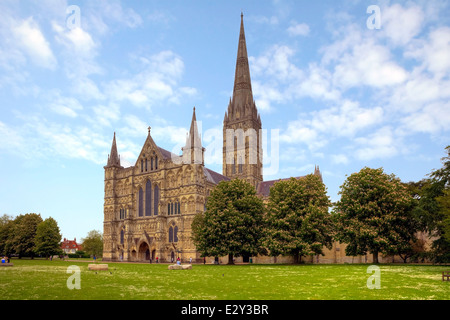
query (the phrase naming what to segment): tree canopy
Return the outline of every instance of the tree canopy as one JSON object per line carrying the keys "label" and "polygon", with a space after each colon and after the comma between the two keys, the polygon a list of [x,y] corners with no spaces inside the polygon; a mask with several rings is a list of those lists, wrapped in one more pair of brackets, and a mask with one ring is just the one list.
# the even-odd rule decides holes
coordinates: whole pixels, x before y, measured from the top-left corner
{"label": "tree canopy", "polygon": [[266,226],[266,243],[271,255],[275,256],[280,255],[289,255],[293,256],[296,263],[300,261],[302,256],[321,254],[324,246],[331,248],[332,244],[332,224],[331,217],[328,211],[331,204],[330,200],[326,193],[326,188],[320,178],[311,174],[299,179],[294,178],[277,182],[271,187],[267,211]]}
{"label": "tree canopy", "polygon": [[90,230],[92,231],[89,231],[86,237],[82,239],[82,243],[83,251],[90,255],[101,256],[103,253],[103,237],[100,231],[94,230]]}
{"label": "tree canopy", "polygon": [[20,215],[15,218],[13,226],[11,230],[11,236],[8,241],[10,245],[12,251],[19,255],[19,257],[25,256],[29,256],[34,257],[35,253],[35,244],[34,240],[35,238],[38,225],[43,221],[40,214],[32,213],[28,213],[30,214]]}
{"label": "tree canopy", "polygon": [[229,181],[222,181],[212,191],[206,205],[206,211],[197,215],[192,224],[192,238],[199,252],[204,256],[229,256],[229,264],[233,264],[233,256],[252,256],[264,252],[264,248],[262,245],[262,234],[264,206],[261,198],[257,196],[255,188],[249,183],[243,180],[237,179]]}
{"label": "tree canopy", "polygon": [[35,251],[36,253],[47,257],[51,255],[60,254],[62,251],[60,247],[61,241],[61,237],[60,230],[57,223],[55,219],[49,217],[39,224],[38,224],[34,241],[35,241]]}
{"label": "tree canopy", "polygon": [[337,233],[336,237],[340,241],[348,244],[346,251],[346,255],[363,255],[370,251],[373,255],[373,262],[378,263],[378,253],[392,254],[400,252],[406,248],[415,238],[416,229],[411,215],[412,199],[406,187],[395,176],[384,173],[383,168],[375,169],[365,167],[360,172],[350,175],[341,187],[339,193],[341,197],[335,208]]}

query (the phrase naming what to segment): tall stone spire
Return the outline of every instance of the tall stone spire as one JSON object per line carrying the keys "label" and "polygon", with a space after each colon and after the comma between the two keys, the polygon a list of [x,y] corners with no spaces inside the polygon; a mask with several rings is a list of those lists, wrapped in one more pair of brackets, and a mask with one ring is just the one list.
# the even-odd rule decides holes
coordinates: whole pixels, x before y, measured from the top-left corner
{"label": "tall stone spire", "polygon": [[108,160],[107,167],[111,167],[116,166],[121,167],[120,162],[120,158],[117,149],[115,131],[114,134],[111,150]]}
{"label": "tall stone spire", "polygon": [[262,171],[262,153],[260,133],[262,126],[260,117],[253,98],[251,80],[244,26],[243,15],[241,12],[241,20],[235,74],[233,94],[229,102],[227,111],[225,112],[223,130],[223,175],[233,179],[236,178],[244,179],[252,184],[256,187],[259,182],[263,180]]}
{"label": "tall stone spire", "polygon": [[184,163],[204,164],[204,148],[202,147],[202,143],[200,135],[198,129],[198,123],[196,117],[195,108],[194,106],[192,119],[189,133],[186,138],[186,145],[182,148],[183,152],[183,159]]}
{"label": "tall stone spire", "polygon": [[260,124],[260,120],[258,120],[258,112],[253,98],[250,71],[247,50],[244,26],[243,15],[241,12],[241,19],[239,39],[234,82],[233,95],[229,103],[228,109],[225,115],[224,122],[247,118],[252,119]]}
{"label": "tall stone spire", "polygon": [[243,15],[241,12],[241,20],[239,40],[235,75],[233,97],[233,101],[236,106],[243,106],[248,103],[253,103],[253,99],[251,81],[250,73],[247,50],[245,34],[244,27]]}

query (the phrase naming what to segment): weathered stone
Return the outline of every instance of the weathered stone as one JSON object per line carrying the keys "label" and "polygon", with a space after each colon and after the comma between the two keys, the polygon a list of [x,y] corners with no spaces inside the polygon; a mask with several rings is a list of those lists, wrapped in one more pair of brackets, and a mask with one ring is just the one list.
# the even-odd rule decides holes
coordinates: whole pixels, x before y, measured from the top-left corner
{"label": "weathered stone", "polygon": [[108,270],[108,264],[89,264],[88,267],[89,270],[97,270],[95,271],[100,270],[100,271],[103,270]]}
{"label": "weathered stone", "polygon": [[13,263],[2,263],[1,262],[0,267],[9,267],[13,266]]}
{"label": "weathered stone", "polygon": [[180,265],[177,264],[173,265],[169,265],[168,269],[171,270],[185,270],[192,269],[192,265]]}

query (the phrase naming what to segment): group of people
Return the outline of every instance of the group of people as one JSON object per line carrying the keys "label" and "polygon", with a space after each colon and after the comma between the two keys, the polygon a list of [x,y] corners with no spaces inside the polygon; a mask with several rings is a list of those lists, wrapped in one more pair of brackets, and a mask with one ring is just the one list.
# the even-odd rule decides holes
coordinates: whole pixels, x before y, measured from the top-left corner
{"label": "group of people", "polygon": [[6,263],[10,263],[10,258],[7,256],[3,256],[1,260],[2,265],[3,264]]}

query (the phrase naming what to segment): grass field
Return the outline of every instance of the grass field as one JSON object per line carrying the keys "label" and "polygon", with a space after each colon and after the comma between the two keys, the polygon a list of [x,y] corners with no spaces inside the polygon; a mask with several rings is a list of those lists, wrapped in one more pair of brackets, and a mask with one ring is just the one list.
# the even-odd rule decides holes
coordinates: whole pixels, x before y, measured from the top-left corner
{"label": "grass field", "polygon": [[[14,267],[0,267],[0,291],[2,300],[92,300],[216,300],[411,300],[415,299],[448,300],[450,296],[450,282],[442,281],[441,272],[450,267],[423,265],[380,265],[380,289],[367,289],[367,281],[372,274],[367,272],[368,265],[261,265],[255,264],[230,266],[226,265],[193,265],[192,270],[168,270],[167,264],[143,264],[109,263],[109,271],[88,271],[88,261],[58,261],[13,259]],[[67,281],[71,274],[67,273],[68,266],[76,265],[80,267],[80,289],[68,290]]]}

